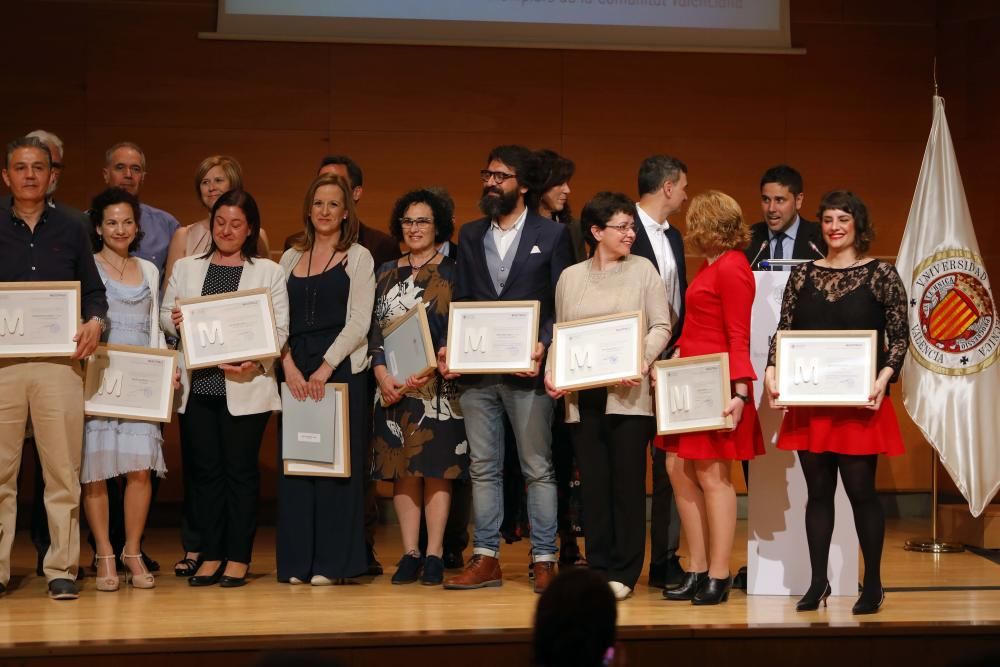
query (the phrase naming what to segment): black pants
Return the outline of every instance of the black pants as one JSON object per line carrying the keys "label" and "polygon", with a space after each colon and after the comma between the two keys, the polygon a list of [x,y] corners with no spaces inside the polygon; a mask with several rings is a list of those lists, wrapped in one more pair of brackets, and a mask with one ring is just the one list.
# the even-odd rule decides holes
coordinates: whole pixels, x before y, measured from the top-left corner
{"label": "black pants", "polygon": [[663,565],[676,555],[680,540],[681,524],[670,480],[666,470],[666,451],[650,445],[652,456],[652,496],[650,526],[651,548],[651,563],[655,565]]}
{"label": "black pants", "polygon": [[579,392],[580,422],[573,427],[573,441],[581,478],[584,528],[587,558],[591,568],[606,572],[608,579],[634,588],[642,571],[645,546],[645,503],[646,447],[653,434],[655,426],[652,416],[605,415],[606,389],[596,389]]}
{"label": "black pants", "polygon": [[225,397],[190,395],[185,412],[186,434],[190,442],[190,456],[186,463],[191,466],[197,501],[198,521],[205,560],[229,560],[242,563],[250,563],[257,522],[260,478],[258,460],[262,437],[270,412],[239,416],[230,415]]}
{"label": "black pants", "polygon": [[199,515],[197,507],[197,490],[193,471],[195,452],[194,440],[195,436],[193,432],[195,426],[190,421],[186,414],[179,414],[180,438],[180,446],[182,458],[181,474],[182,478],[183,492],[181,526],[181,534],[182,548],[187,552],[200,554],[203,550],[200,531],[198,527]]}
{"label": "black pants", "polygon": [[47,515],[44,505],[44,478],[40,458],[33,437],[25,440],[26,449],[29,442],[34,459],[34,485],[30,529],[31,538],[39,556],[44,558],[50,545]]}

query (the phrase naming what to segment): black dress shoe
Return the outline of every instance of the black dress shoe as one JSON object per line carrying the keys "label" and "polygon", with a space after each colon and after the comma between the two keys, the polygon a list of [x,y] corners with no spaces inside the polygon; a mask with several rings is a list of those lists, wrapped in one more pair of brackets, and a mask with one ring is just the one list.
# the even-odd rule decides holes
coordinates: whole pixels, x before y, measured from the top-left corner
{"label": "black dress shoe", "polygon": [[391,579],[391,583],[396,585],[409,584],[413,583],[417,581],[424,564],[424,558],[407,553],[400,560],[397,565],[397,569]]}
{"label": "black dress shoe", "polygon": [[222,561],[215,572],[210,575],[194,575],[188,578],[189,585],[195,587],[202,587],[214,585],[220,582],[226,566],[226,562]]}
{"label": "black dress shoe", "polygon": [[813,582],[810,586],[805,595],[800,599],[796,605],[796,612],[813,611],[818,609],[820,602],[825,608],[827,605],[826,599],[831,595],[832,590],[829,582],[824,580],[823,582]]}
{"label": "black dress shoe", "polygon": [[708,577],[693,597],[692,604],[697,605],[715,605],[728,600],[729,595],[732,584],[732,575],[725,578],[719,579]]}
{"label": "black dress shoe", "polygon": [[668,600],[675,601],[689,601],[693,599],[696,593],[702,586],[708,578],[708,571],[699,573],[691,572],[686,573],[685,577],[681,584],[676,588],[663,591],[663,597]]}
{"label": "black dress shoe", "polygon": [[145,551],[140,551],[141,555],[146,568],[150,572],[156,572],[160,571],[160,564],[155,560],[150,557]]}
{"label": "black dress shoe", "polygon": [[880,588],[877,599],[874,595],[868,596],[863,592],[852,608],[852,615],[864,615],[877,613],[884,602],[885,596],[884,589]]}
{"label": "black dress shoe", "polygon": [[224,575],[219,578],[219,586],[222,588],[232,588],[241,587],[247,584],[247,577],[248,571],[243,576],[235,577]]}
{"label": "black dress shoe", "polygon": [[79,597],[78,590],[75,584],[72,580],[64,578],[57,578],[48,582],[48,595],[51,599],[58,600],[74,600]]}
{"label": "black dress shoe", "polygon": [[445,569],[450,570],[463,569],[465,564],[464,558],[461,552],[450,552],[446,551],[442,558]]}
{"label": "black dress shoe", "polygon": [[439,585],[443,584],[445,566],[442,559],[432,555],[425,557],[422,571],[419,582],[423,585]]}
{"label": "black dress shoe", "polygon": [[372,547],[368,547],[367,552],[367,563],[366,576],[379,576],[384,573],[384,569],[381,563],[377,559],[374,549]]}
{"label": "black dress shoe", "polygon": [[676,588],[684,582],[687,574],[684,570],[680,563],[679,557],[675,555],[662,562],[650,564],[648,583],[649,587],[672,589]]}
{"label": "black dress shoe", "polygon": [[748,570],[747,566],[742,566],[734,576],[732,588],[746,591],[748,583]]}

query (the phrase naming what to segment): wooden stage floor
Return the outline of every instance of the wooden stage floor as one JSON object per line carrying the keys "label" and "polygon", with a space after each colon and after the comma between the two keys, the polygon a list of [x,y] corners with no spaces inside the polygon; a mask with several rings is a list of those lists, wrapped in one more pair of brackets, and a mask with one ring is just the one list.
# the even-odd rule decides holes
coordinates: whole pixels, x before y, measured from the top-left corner
{"label": "wooden stage floor", "polygon": [[[258,533],[252,583],[240,589],[193,589],[172,574],[172,563],[179,554],[174,530],[153,530],[147,538],[147,549],[165,568],[152,592],[123,588],[117,593],[97,593],[92,575],[83,580],[80,600],[59,603],[46,599],[44,578],[34,576],[34,553],[26,533],[19,533],[15,544],[13,589],[0,599],[0,661],[13,659],[58,661],[61,657],[92,657],[120,654],[148,654],[143,667],[155,663],[154,654],[190,653],[189,664],[221,664],[210,656],[216,651],[243,651],[230,664],[249,662],[256,651],[280,649],[341,649],[343,664],[385,664],[364,651],[432,645],[458,647],[516,644],[525,656],[536,599],[527,576],[527,543],[503,545],[504,587],[497,589],[450,591],[417,585],[391,586],[389,578],[400,549],[396,526],[381,527],[378,546],[388,574],[361,585],[322,587],[281,585],[274,580],[273,529],[264,528]],[[927,638],[948,635],[978,641],[978,650],[992,650],[1000,634],[1000,565],[970,552],[937,556],[907,552],[901,548],[906,538],[924,534],[924,522],[891,521],[882,565],[884,580],[889,592],[881,614],[858,618],[849,613],[855,598],[831,598],[826,609],[804,614],[794,611],[794,597],[750,597],[735,591],[726,605],[702,608],[662,600],[660,592],[640,584],[633,597],[619,605],[619,625],[625,642],[666,641],[699,638],[781,639],[787,647],[792,638]],[[745,522],[741,522],[733,568],[745,563]],[[461,664],[462,651],[449,653],[443,649],[435,665]],[[631,664],[647,664],[639,647]],[[920,664],[949,664],[946,650],[939,663],[930,658]],[[89,563],[90,551],[85,544],[83,560]],[[762,656],[771,651],[755,643]],[[779,654],[768,662],[781,665]],[[899,649],[885,648],[889,657]]]}

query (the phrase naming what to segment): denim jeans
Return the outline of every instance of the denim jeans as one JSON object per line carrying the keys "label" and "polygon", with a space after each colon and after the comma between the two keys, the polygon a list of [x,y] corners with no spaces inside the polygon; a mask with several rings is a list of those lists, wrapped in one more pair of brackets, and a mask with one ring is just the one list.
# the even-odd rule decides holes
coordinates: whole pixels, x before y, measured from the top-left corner
{"label": "denim jeans", "polygon": [[502,416],[505,411],[514,430],[521,467],[527,486],[527,509],[531,530],[532,551],[536,561],[556,560],[557,491],[551,455],[551,431],[554,403],[544,392],[511,386],[499,378],[495,381],[463,387],[460,398],[469,446],[473,501],[474,531],[474,553],[498,557],[500,544],[500,528],[503,518],[503,485],[504,429]]}

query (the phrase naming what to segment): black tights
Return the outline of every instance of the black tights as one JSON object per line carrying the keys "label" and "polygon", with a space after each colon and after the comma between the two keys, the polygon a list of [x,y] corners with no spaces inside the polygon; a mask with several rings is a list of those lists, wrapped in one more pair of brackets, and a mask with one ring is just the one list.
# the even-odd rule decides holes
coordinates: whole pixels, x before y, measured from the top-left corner
{"label": "black tights", "polygon": [[857,533],[865,567],[863,583],[863,596],[878,599],[881,595],[880,561],[884,542],[885,520],[882,507],[877,496],[875,483],[877,462],[877,455],[853,455],[799,451],[798,455],[807,485],[806,530],[812,573],[811,592],[814,587],[826,587],[828,560],[834,525],[834,502],[838,470],[851,504]]}

